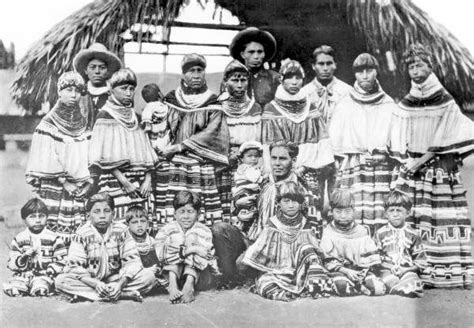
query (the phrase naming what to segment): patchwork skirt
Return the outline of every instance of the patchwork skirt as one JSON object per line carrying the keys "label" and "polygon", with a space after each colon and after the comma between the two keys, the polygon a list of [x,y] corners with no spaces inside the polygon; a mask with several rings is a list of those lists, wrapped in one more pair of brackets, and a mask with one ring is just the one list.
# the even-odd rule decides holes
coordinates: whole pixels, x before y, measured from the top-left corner
{"label": "patchwork skirt", "polygon": [[466,191],[462,183],[460,173],[457,166],[452,159],[441,159],[430,163],[421,170],[413,174],[409,173],[403,167],[395,169],[394,174],[393,188],[407,194],[413,203],[413,216],[406,221],[419,231],[427,255],[428,267],[420,276],[425,285],[433,287],[457,287],[472,288],[472,275],[474,274],[471,241],[471,223],[468,213],[468,207],[466,197]]}

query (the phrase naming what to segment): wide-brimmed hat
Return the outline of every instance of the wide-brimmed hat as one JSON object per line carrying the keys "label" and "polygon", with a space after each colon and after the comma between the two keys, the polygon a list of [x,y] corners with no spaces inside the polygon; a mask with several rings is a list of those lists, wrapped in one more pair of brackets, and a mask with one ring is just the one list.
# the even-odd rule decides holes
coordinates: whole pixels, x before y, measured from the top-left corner
{"label": "wide-brimmed hat", "polygon": [[119,70],[122,66],[120,59],[113,53],[108,50],[103,44],[99,43],[94,43],[87,49],[82,50],[77,53],[73,60],[73,66],[75,70],[83,75],[89,62],[93,59],[97,59],[102,61],[106,63],[109,77],[115,72]]}
{"label": "wide-brimmed hat", "polygon": [[255,42],[260,43],[264,47],[265,55],[264,61],[266,62],[270,60],[275,56],[276,52],[277,44],[275,39],[272,34],[266,31],[261,30],[256,27],[248,27],[237,34],[233,39],[229,47],[230,53],[233,58],[240,60],[242,60],[240,54],[244,49],[245,45],[251,42]]}

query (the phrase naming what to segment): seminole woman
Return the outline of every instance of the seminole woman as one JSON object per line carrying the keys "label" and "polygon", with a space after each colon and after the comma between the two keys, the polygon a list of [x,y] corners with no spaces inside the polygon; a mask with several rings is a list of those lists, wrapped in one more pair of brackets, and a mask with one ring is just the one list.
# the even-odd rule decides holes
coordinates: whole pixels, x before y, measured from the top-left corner
{"label": "seminole woman", "polygon": [[[264,146],[264,158],[266,168],[270,166],[269,145],[276,142],[291,141],[297,145],[299,149],[295,164],[295,172],[305,179],[313,195],[320,199],[323,191],[319,189],[319,170],[335,161],[331,150],[330,143],[327,133],[325,124],[316,108],[301,91],[304,76],[304,72],[300,63],[294,60],[290,60],[283,64],[280,70],[281,84],[277,89],[275,99],[265,106],[262,116],[262,134],[261,139]],[[318,207],[322,209],[321,202]]]}
{"label": "seminole woman", "polygon": [[65,246],[69,246],[71,237],[79,226],[85,222],[86,218],[84,201],[92,187],[87,162],[89,142],[91,137],[90,133],[87,129],[87,119],[81,112],[79,102],[85,87],[84,81],[78,73],[72,72],[65,72],[60,76],[57,86],[59,99],[53,108],[42,120],[35,130],[33,135],[31,148],[26,170],[26,182],[33,186],[34,190],[47,206],[49,214],[46,227],[63,238]]}
{"label": "seminole woman", "polygon": [[356,80],[350,94],[341,100],[335,107],[329,129],[329,133],[333,151],[339,163],[339,169],[335,184],[336,188],[349,188],[354,196],[356,221],[370,228],[372,234],[379,227],[387,222],[384,216],[384,198],[388,195],[390,188],[391,175],[395,162],[389,158],[386,146],[392,113],[397,107],[392,98],[383,91],[377,79],[378,63],[375,57],[367,53],[362,53],[354,60],[353,69]]}
{"label": "seminole woman", "polygon": [[[157,179],[155,193],[155,202],[159,223],[163,224],[174,220],[174,209],[172,203],[176,193],[181,190],[187,190],[197,193],[201,198],[201,210],[198,220],[210,226],[217,222],[222,221],[223,207],[218,189],[216,174],[228,166],[229,132],[221,107],[217,100],[217,96],[208,89],[205,79],[206,59],[198,54],[190,54],[184,56],[181,64],[183,76],[178,88],[166,95],[165,100],[170,109],[168,116],[168,121],[171,145],[164,149],[163,153],[169,159],[160,163],[156,171]],[[230,204],[226,207],[230,209]]]}
{"label": "seminole woman", "polygon": [[425,285],[436,287],[472,287],[473,261],[471,250],[471,221],[469,217],[465,189],[462,183],[459,169],[463,159],[474,152],[474,122],[462,114],[454,99],[442,85],[432,70],[433,64],[431,56],[421,45],[412,45],[403,57],[411,79],[411,88],[408,95],[404,97],[393,114],[389,137],[389,149],[392,156],[403,164],[396,168],[393,187],[409,196],[413,204],[413,216],[410,223],[419,231],[427,256],[429,267],[428,273],[421,277]]}
{"label": "seminole woman", "polygon": [[120,69],[112,75],[108,81],[110,95],[106,103],[99,112],[93,130],[89,155],[89,166],[91,173],[98,182],[101,192],[106,192],[114,198],[117,219],[124,221],[126,212],[130,206],[139,205],[151,213],[153,204],[149,198],[152,188],[151,174],[154,169],[157,158],[148,138],[144,131],[140,129],[136,113],[133,108],[133,99],[137,80],[134,72],[129,69]]}

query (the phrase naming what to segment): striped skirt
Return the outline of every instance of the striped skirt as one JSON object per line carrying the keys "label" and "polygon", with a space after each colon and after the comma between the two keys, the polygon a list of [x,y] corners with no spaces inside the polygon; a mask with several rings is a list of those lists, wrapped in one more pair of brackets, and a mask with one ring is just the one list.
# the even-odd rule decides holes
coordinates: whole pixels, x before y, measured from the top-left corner
{"label": "striped skirt", "polygon": [[425,285],[433,287],[461,287],[470,288],[472,284],[472,277],[474,273],[471,240],[471,222],[468,216],[468,207],[466,197],[466,191],[462,184],[461,177],[456,165],[449,170],[443,161],[436,161],[413,175],[408,173],[403,169],[397,168],[394,172],[393,188],[405,193],[409,196],[413,203],[413,216],[407,219],[419,232],[426,252],[429,267],[420,275]]}
{"label": "striped skirt", "polygon": [[49,213],[47,221],[47,228],[56,233],[62,238],[65,245],[68,248],[70,244],[72,235],[74,234],[78,227],[82,225],[86,220],[85,201],[74,197],[67,193],[62,184],[56,179],[42,179],[40,189],[38,192],[38,196],[47,206]]}
{"label": "striped skirt", "polygon": [[221,198],[219,194],[216,175],[214,165],[207,163],[201,163],[197,160],[183,155],[175,155],[171,161],[162,161],[156,170],[156,180],[154,194],[155,201],[156,219],[159,226],[174,221],[174,214],[173,201],[175,196],[178,191],[186,190],[194,192],[200,195],[202,204],[201,211],[198,221],[210,226],[214,223],[222,221],[222,216],[223,212],[222,207]]}
{"label": "striped skirt", "polygon": [[222,205],[222,221],[231,223],[235,224],[237,221],[236,215],[232,216],[232,196],[233,176],[233,171],[229,168],[227,168],[217,173],[216,174],[216,183],[218,191],[220,196],[220,200]]}
{"label": "striped skirt", "polygon": [[269,272],[265,273],[256,279],[255,292],[265,298],[274,300],[289,301],[301,297],[311,297],[316,298],[322,296],[326,296],[333,291],[332,282],[328,276],[327,271],[322,265],[317,250],[311,244],[303,244],[297,250],[295,256],[296,269],[294,275],[286,274],[281,274]]}
{"label": "striped skirt", "polygon": [[367,165],[360,154],[349,154],[342,163],[336,178],[335,188],[349,188],[354,196],[356,221],[360,224],[363,224],[370,228],[372,234],[381,226],[387,223],[384,213],[384,200],[390,191],[390,183],[392,179],[392,165],[385,163],[378,163],[374,165]]}
{"label": "striped skirt", "polygon": [[[125,215],[128,209],[132,206],[138,205],[144,208],[149,217],[153,216],[153,203],[152,196],[145,198],[140,197],[132,198],[128,195],[114,175],[110,173],[105,173],[100,175],[99,186],[99,192],[107,192],[114,199],[115,207],[115,221],[125,223]],[[145,178],[145,172],[143,169],[137,170],[130,170],[121,170],[122,174],[133,184],[138,187],[142,184]],[[151,196],[153,193],[153,189],[150,194]]]}

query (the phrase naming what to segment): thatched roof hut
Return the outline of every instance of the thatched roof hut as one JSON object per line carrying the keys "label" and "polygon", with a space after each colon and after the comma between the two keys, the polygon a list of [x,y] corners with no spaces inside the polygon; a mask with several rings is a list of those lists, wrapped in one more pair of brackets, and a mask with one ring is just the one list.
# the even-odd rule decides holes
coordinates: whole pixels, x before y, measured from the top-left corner
{"label": "thatched roof hut", "polygon": [[[408,89],[408,80],[405,67],[401,63],[401,55],[410,43],[419,42],[430,48],[435,56],[435,71],[447,88],[464,108],[474,101],[474,59],[467,49],[443,26],[432,21],[427,14],[408,0],[222,0],[215,0],[216,4],[229,10],[248,26],[258,26],[272,32],[278,41],[279,51],[275,61],[290,57],[301,61],[310,73],[309,57],[315,47],[322,44],[331,44],[338,52],[338,76],[350,83],[354,80],[350,67],[353,59],[360,53],[366,51],[373,53],[380,60],[382,71],[381,82],[388,93],[395,97],[403,95]],[[123,48],[124,41],[119,35],[136,23],[164,25],[170,24],[186,1],[182,0],[98,0],[88,5],[58,24],[33,46],[19,64],[17,76],[13,86],[13,96],[19,104],[32,111],[36,111],[44,100],[54,100],[56,96],[55,83],[60,73],[71,68],[72,57],[80,50],[99,40],[120,54]],[[139,42],[146,42],[146,35],[137,38]],[[389,63],[392,59],[396,67]]]}

